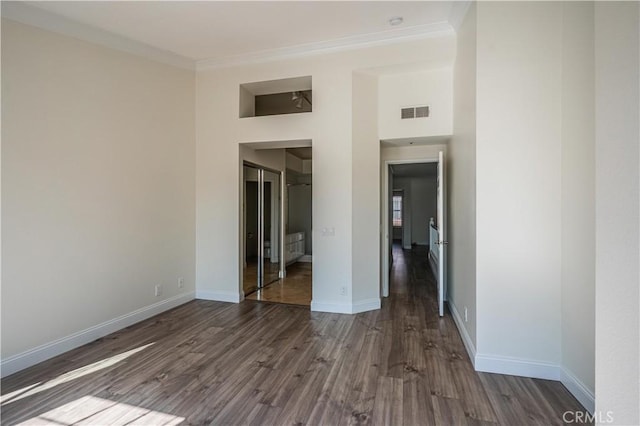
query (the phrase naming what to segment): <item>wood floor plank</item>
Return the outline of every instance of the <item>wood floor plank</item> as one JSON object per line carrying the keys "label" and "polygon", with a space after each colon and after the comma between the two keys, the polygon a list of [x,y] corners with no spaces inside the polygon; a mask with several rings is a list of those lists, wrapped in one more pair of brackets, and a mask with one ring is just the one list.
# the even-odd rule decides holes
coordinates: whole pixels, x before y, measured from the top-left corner
{"label": "wood floor plank", "polygon": [[432,404],[431,395],[427,387],[427,385],[422,373],[412,372],[405,372],[403,383],[403,423],[408,426],[419,425],[436,425],[434,414],[434,410]]}
{"label": "wood floor plank", "polygon": [[438,395],[432,395],[431,399],[434,412],[435,421],[437,425],[443,425],[460,426],[467,425],[467,419],[460,400],[459,399],[443,397]]}
{"label": "wood floor plank", "polygon": [[377,380],[380,375],[380,366],[382,362],[382,354],[380,350],[382,337],[382,331],[378,328],[374,327],[369,329],[366,335],[359,355],[349,376],[350,387],[345,406],[345,417],[348,421],[344,424],[366,424],[370,423],[373,417],[373,411],[377,388]]}
{"label": "wood floor plank", "polygon": [[353,411],[353,404],[346,404],[347,400],[353,400],[348,396],[351,390],[353,366],[362,364],[371,365],[372,361],[368,353],[364,352],[364,342],[371,333],[380,333],[376,326],[369,326],[370,322],[366,321],[357,321],[353,316],[350,322],[349,332],[340,343],[339,352],[326,380],[319,397],[308,419],[308,424],[324,424],[339,425],[347,422]]}
{"label": "wood floor plank", "polygon": [[399,425],[403,424],[403,380],[393,377],[380,376],[377,381],[376,394],[374,405],[373,420],[372,424],[381,425]]}
{"label": "wood floor plank", "polygon": [[526,412],[522,405],[505,379],[505,376],[487,373],[480,373],[479,377],[489,399],[491,405],[495,411],[498,423],[503,424],[517,424],[523,422],[523,419],[526,419]]}
{"label": "wood floor plank", "polygon": [[450,313],[441,318],[437,315],[436,287],[423,247],[405,250],[395,246],[390,297],[382,301],[381,310],[354,315],[309,312],[308,308],[247,300],[239,304],[196,300],[2,379],[1,424],[113,424],[276,425],[293,424],[326,425],[372,424],[379,425],[561,425],[563,412],[584,409],[559,382],[474,372]]}

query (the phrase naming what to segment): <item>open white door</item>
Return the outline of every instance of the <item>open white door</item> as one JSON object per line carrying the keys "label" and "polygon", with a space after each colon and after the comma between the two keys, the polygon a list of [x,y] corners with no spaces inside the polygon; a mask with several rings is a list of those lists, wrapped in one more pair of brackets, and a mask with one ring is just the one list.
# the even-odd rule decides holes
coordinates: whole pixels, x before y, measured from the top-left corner
{"label": "open white door", "polygon": [[437,204],[438,252],[438,271],[437,276],[439,315],[444,316],[444,301],[446,285],[445,280],[446,274],[445,270],[446,266],[445,258],[446,246],[448,243],[446,239],[446,234],[445,203],[445,170],[444,153],[440,150],[438,159],[437,194]]}

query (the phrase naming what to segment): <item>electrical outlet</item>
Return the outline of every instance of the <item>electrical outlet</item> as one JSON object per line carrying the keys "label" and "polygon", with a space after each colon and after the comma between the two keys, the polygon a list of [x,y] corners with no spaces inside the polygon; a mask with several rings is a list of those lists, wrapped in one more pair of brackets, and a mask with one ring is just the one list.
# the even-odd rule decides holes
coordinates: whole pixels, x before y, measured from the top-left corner
{"label": "electrical outlet", "polygon": [[335,235],[335,228],[331,227],[327,227],[329,228],[322,228],[321,235],[324,237],[334,237]]}
{"label": "electrical outlet", "polygon": [[184,279],[183,277],[179,277],[178,280],[178,288],[183,288],[184,286]]}
{"label": "electrical outlet", "polygon": [[468,322],[468,310],[466,306],[464,308],[464,321],[467,322]]}
{"label": "electrical outlet", "polygon": [[347,288],[346,286],[342,286],[340,289],[340,295],[342,296],[346,296],[347,294]]}
{"label": "electrical outlet", "polygon": [[159,284],[155,286],[155,296],[157,297],[161,295],[162,293],[162,286],[163,285]]}

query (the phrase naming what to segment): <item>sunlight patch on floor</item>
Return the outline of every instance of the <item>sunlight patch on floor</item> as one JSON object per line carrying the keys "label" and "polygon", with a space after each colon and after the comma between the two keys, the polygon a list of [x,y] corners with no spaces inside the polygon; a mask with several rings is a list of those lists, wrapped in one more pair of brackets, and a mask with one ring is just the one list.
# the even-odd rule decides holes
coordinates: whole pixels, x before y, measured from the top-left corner
{"label": "sunlight patch on floor", "polygon": [[91,396],[86,396],[20,423],[19,425],[40,425],[44,424],[63,425],[138,425],[169,426],[178,425],[183,422],[185,418],[172,415],[127,404]]}
{"label": "sunlight patch on floor", "polygon": [[106,368],[110,367],[139,352],[153,345],[155,342],[148,344],[113,356],[79,368],[63,374],[51,380],[44,383],[39,383],[27,386],[16,391],[0,396],[0,405],[5,405],[52,388],[56,386],[76,379]]}

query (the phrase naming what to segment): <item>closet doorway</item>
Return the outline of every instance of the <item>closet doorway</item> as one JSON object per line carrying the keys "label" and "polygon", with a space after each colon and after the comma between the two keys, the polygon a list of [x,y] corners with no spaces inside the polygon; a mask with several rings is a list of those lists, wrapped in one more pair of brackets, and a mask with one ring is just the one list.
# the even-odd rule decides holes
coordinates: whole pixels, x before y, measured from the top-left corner
{"label": "closet doorway", "polygon": [[[243,174],[241,186],[243,207],[241,213],[242,232],[241,239],[243,260],[241,275],[244,299],[304,306],[310,306],[312,298],[312,237],[312,151],[310,145],[296,147],[256,149],[252,146],[241,146],[241,159],[243,163]],[[258,164],[267,164],[271,169]]]}
{"label": "closet doorway", "polygon": [[245,296],[260,290],[282,277],[284,269],[283,248],[281,241],[282,217],[282,185],[283,179],[282,172],[267,169],[257,165],[245,162],[243,166],[244,202],[244,231],[245,245],[243,276],[243,290]]}

